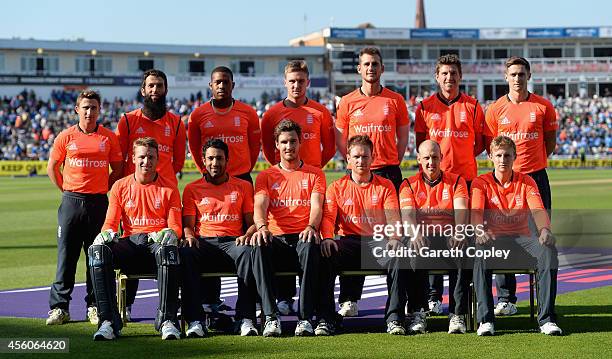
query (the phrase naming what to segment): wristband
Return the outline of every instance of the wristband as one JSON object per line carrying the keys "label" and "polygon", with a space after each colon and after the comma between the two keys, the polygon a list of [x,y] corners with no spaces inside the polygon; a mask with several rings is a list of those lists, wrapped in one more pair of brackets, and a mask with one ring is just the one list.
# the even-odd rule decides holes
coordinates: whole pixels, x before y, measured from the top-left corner
{"label": "wristband", "polygon": [[259,230],[265,226],[267,226],[267,224],[263,223],[265,224],[261,224],[261,225],[257,227],[257,230]]}
{"label": "wristband", "polygon": [[318,230],[314,225],[308,224],[307,227],[311,227],[313,230],[318,231]]}

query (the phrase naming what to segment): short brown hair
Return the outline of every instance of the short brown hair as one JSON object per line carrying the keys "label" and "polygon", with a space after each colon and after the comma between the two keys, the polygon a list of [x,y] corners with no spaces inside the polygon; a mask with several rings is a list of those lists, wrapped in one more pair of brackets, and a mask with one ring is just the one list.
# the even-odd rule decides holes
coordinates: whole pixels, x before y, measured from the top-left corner
{"label": "short brown hair", "polygon": [[86,99],[95,100],[97,101],[99,106],[101,106],[101,98],[98,92],[91,90],[83,90],[78,96],[76,100],[76,106],[80,106],[79,105],[82,99]]}
{"label": "short brown hair", "polygon": [[298,136],[299,141],[301,141],[302,131],[301,127],[295,122],[290,120],[284,119],[286,120],[283,120],[275,127],[274,132],[274,138],[275,142],[278,141],[279,136],[283,132],[290,132],[295,131]]}
{"label": "short brown hair", "polygon": [[288,73],[297,72],[304,72],[308,77],[309,75],[309,70],[307,64],[304,60],[292,60],[287,63],[287,64],[284,69],[284,71],[285,77]]}
{"label": "short brown hair", "polygon": [[373,152],[373,143],[369,136],[367,135],[355,135],[348,140],[347,145],[347,153],[349,153],[352,147],[357,146],[364,146],[369,147],[370,151]]}
{"label": "short brown hair", "polygon": [[505,63],[506,70],[507,69],[514,65],[523,65],[529,73],[530,71],[530,65],[528,61],[525,58],[516,56],[511,56]]}
{"label": "short brown hair", "polygon": [[133,143],[133,149],[140,146],[155,149],[156,153],[158,153],[158,144],[156,140],[154,138],[150,137],[140,137],[142,138],[137,138]]}
{"label": "short brown hair", "polygon": [[383,60],[381,52],[379,48],[375,47],[365,47],[361,49],[359,53],[359,63],[362,56],[362,55],[367,54],[373,56],[378,56],[380,60],[380,61],[382,65]]}
{"label": "short brown hair", "polygon": [[452,66],[453,65],[457,67],[459,74],[462,74],[462,71],[461,62],[458,56],[454,54],[446,54],[439,57],[436,64],[435,72],[437,75],[441,66],[446,65]]}
{"label": "short brown hair", "polygon": [[513,140],[509,137],[505,136],[496,136],[492,141],[490,145],[489,152],[490,153],[492,153],[494,148],[501,148],[503,147],[508,148],[512,148],[513,151],[516,156],[516,145]]}

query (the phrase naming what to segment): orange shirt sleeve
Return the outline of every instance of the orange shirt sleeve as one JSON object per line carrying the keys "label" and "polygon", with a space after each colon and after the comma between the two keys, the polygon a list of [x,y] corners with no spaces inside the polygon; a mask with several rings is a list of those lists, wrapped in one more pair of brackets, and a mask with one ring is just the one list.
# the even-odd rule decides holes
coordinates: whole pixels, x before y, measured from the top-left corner
{"label": "orange shirt sleeve", "polygon": [[120,146],[118,136],[117,138],[116,134],[109,130],[109,136],[108,136],[110,144],[109,161],[110,162],[121,162],[123,159],[123,153]]}
{"label": "orange shirt sleeve", "polygon": [[193,199],[193,192],[192,187],[191,185],[187,185],[184,189],[183,194],[183,207],[182,212],[183,216],[195,216],[196,214],[196,207],[195,203]]}
{"label": "orange shirt sleeve", "polygon": [[405,100],[402,96],[398,94],[397,99],[397,105],[398,109],[396,119],[397,127],[406,126],[410,124],[410,120]]}
{"label": "orange shirt sleeve", "polygon": [[487,193],[486,189],[487,185],[486,182],[476,177],[472,183],[471,188],[471,209],[484,209],[486,202],[486,193]]}
{"label": "orange shirt sleeve", "polygon": [[349,101],[346,95],[340,101],[338,105],[338,109],[337,109],[335,126],[343,132],[343,136],[347,137],[348,133],[349,122],[348,115],[348,103]]}
{"label": "orange shirt sleeve", "polygon": [[558,129],[558,124],[556,112],[551,102],[547,101],[546,102],[546,110],[544,118],[543,130],[544,132],[555,131]]}
{"label": "orange shirt sleeve", "polygon": [[250,171],[253,168],[257,161],[259,154],[261,146],[261,131],[259,122],[259,118],[254,109],[250,109],[248,116],[248,137],[250,154],[251,164]]}
{"label": "orange shirt sleeve", "polygon": [[121,204],[118,193],[120,190],[119,185],[123,182],[118,181],[113,185],[109,194],[109,203],[106,215],[105,221],[102,227],[102,231],[109,229],[113,230],[114,232],[118,232],[122,213],[122,209]]}
{"label": "orange shirt sleeve", "polygon": [[173,169],[175,174],[181,171],[184,165],[185,160],[186,144],[186,132],[184,124],[179,116],[177,119],[177,132],[174,140],[173,147]]}
{"label": "orange shirt sleeve", "polygon": [[399,205],[401,209],[411,209],[416,207],[416,204],[413,192],[407,180],[404,180],[401,185],[399,191]]}
{"label": "orange shirt sleeve", "polygon": [[58,162],[63,163],[65,160],[67,152],[66,153],[66,148],[67,136],[66,136],[62,133],[60,133],[56,139],[54,141],[50,156],[50,157]]}
{"label": "orange shirt sleeve", "polygon": [[270,197],[269,190],[267,184],[268,177],[266,172],[261,172],[257,175],[255,185],[255,195],[263,195],[269,198]]}
{"label": "orange shirt sleeve", "polygon": [[498,131],[497,124],[497,120],[495,114],[495,103],[490,105],[486,112],[485,117],[485,122],[483,130],[484,135],[488,137],[492,137],[493,138],[497,136]]}
{"label": "orange shirt sleeve", "polygon": [[459,177],[457,185],[454,191],[453,199],[462,198],[469,199],[469,194],[467,188],[467,184],[465,180],[461,177]]}
{"label": "orange shirt sleeve", "polygon": [[480,134],[478,133],[483,133],[485,124],[485,116],[482,108],[479,102],[476,102],[475,107],[475,116],[473,125],[474,131],[475,133]]}
{"label": "orange shirt sleeve", "polygon": [[528,205],[530,210],[539,209],[545,209],[536,183],[531,177],[524,175],[526,188],[525,193],[526,197],[526,201]]}
{"label": "orange shirt sleeve", "polygon": [[174,187],[171,192],[168,213],[168,220],[167,218],[168,227],[175,231],[178,237],[182,237],[182,217],[180,193],[179,194],[178,188]]}
{"label": "orange shirt sleeve", "polygon": [[415,112],[415,133],[427,133],[427,127],[423,114],[423,106],[422,101],[417,107],[416,111]]}
{"label": "orange shirt sleeve", "polygon": [[384,201],[384,207],[386,210],[391,209],[395,209],[396,211],[399,207],[399,203],[397,195],[392,183],[385,184],[386,190]]}
{"label": "orange shirt sleeve", "polygon": [[188,127],[187,131],[189,148],[193,160],[196,166],[200,172],[204,172],[204,168],[205,168],[202,156],[202,148],[199,109],[195,109],[190,115],[188,121]]}
{"label": "orange shirt sleeve", "polygon": [[123,158],[121,159],[126,160],[127,155],[129,147],[129,132],[127,120],[127,115],[123,114],[120,118],[116,130],[116,134],[118,138],[121,151]]}
{"label": "orange shirt sleeve", "polygon": [[313,188],[313,192],[319,193],[324,195],[326,192],[326,178],[324,174],[321,170],[317,168],[317,171],[315,172],[316,176]]}
{"label": "orange shirt sleeve", "polygon": [[336,152],[335,139],[335,131],[334,127],[333,120],[330,113],[326,108],[322,106],[321,138],[322,146],[322,154],[321,167],[323,167],[332,159]]}
{"label": "orange shirt sleeve", "polygon": [[269,163],[273,165],[276,164],[275,153],[276,148],[273,133],[277,122],[275,117],[276,115],[272,108],[264,113],[261,123],[262,143],[262,148],[264,156]]}
{"label": "orange shirt sleeve", "polygon": [[254,211],[254,193],[253,188],[251,184],[245,181],[244,186],[243,184],[244,195],[244,199],[242,209],[242,213],[246,214],[249,213],[253,213]]}
{"label": "orange shirt sleeve", "polygon": [[336,185],[332,184],[327,188],[324,208],[323,217],[321,224],[321,232],[324,239],[330,238],[334,238],[335,225],[336,221],[338,207],[337,202],[335,190]]}

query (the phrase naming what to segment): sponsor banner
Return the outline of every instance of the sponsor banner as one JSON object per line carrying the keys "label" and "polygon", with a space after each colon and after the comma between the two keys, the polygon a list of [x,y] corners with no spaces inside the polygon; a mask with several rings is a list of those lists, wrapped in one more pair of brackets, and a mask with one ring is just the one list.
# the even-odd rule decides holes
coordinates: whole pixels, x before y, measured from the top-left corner
{"label": "sponsor banner", "polygon": [[[251,77],[238,75],[234,75],[235,88],[283,88],[284,86],[283,76],[259,76]],[[210,80],[209,77],[203,76],[168,76],[168,85],[173,88],[207,88]],[[324,88],[328,87],[328,79],[325,77],[311,77],[311,87]]]}
{"label": "sponsor banner", "polygon": [[612,27],[600,27],[599,30],[599,37],[602,38],[608,38],[612,37]]}
{"label": "sponsor banner", "polygon": [[365,29],[365,39],[410,39],[410,29],[406,28],[384,28],[382,29]]}
{"label": "sponsor banner", "polygon": [[411,38],[420,39],[442,39],[446,38],[455,39],[475,39],[479,38],[479,29],[411,29],[410,34]]}
{"label": "sponsor banner", "polygon": [[47,161],[0,161],[0,176],[17,176],[40,175],[46,175]]}
{"label": "sponsor banner", "polygon": [[583,28],[566,28],[565,31],[565,36],[567,37],[580,38],[595,38],[599,37],[599,29],[594,27],[587,27]]}
{"label": "sponsor banner", "polygon": [[[0,161],[0,176],[17,176],[40,175],[46,175],[47,161]],[[550,159],[548,162],[548,168],[605,168],[612,169],[612,159],[587,159],[584,163],[577,159]],[[342,161],[336,161],[332,160],[324,168],[325,171],[341,171],[345,169],[345,163]],[[186,160],[183,169],[183,173],[197,173],[199,172],[193,160]],[[418,166],[416,159],[408,159],[401,162],[400,167],[407,170],[416,169]],[[270,163],[263,161],[258,161],[254,167],[253,172],[260,172],[270,167]],[[486,160],[477,160],[478,168],[493,168],[492,161]]]}
{"label": "sponsor banner", "polygon": [[479,30],[477,29],[448,29],[447,32],[448,37],[452,39],[478,39],[479,37]]}
{"label": "sponsor banner", "polygon": [[353,39],[364,39],[365,37],[365,29],[347,28],[331,28],[330,38]]}
{"label": "sponsor banner", "polygon": [[479,34],[479,39],[522,39],[526,38],[526,29],[514,28],[490,28],[486,29],[480,29]]}
{"label": "sponsor banner", "polygon": [[442,29],[412,29],[411,28],[410,33],[411,38],[418,39],[440,39],[447,38],[447,34],[446,30]]}
{"label": "sponsor banner", "polygon": [[0,84],[7,85],[21,84],[26,85],[63,85],[102,86],[133,86],[141,84],[141,77],[110,77],[98,76],[94,77],[76,76],[51,76],[47,75],[43,76],[32,76],[0,76]]}
{"label": "sponsor banner", "polygon": [[527,38],[563,38],[565,33],[563,28],[527,28]]}

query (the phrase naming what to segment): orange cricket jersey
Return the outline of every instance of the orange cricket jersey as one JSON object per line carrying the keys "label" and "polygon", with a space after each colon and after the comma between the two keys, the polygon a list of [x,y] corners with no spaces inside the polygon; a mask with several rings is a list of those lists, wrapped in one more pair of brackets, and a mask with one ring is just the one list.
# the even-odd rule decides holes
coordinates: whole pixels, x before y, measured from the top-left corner
{"label": "orange cricket jersey", "polygon": [[231,175],[238,175],[250,172],[255,164],[260,151],[261,134],[258,115],[253,108],[236,99],[231,110],[224,114],[217,114],[213,109],[210,102],[201,105],[191,113],[188,123],[188,136],[189,148],[194,161],[201,172],[205,172],[202,147],[209,139],[216,138],[220,139],[229,146],[229,160],[227,166],[227,172]]}
{"label": "orange cricket jersey", "polygon": [[544,133],[550,131],[556,131],[558,127],[557,117],[553,106],[549,100],[529,92],[528,99],[518,104],[512,103],[506,94],[488,107],[485,118],[486,122],[484,134],[492,138],[501,135],[509,137],[515,142],[517,149],[517,156],[512,170],[524,173],[531,173],[547,167],[547,157],[544,139]]}
{"label": "orange cricket jersey", "polygon": [[249,213],[253,213],[253,187],[249,182],[230,176],[227,182],[217,185],[208,182],[203,177],[186,185],[183,194],[183,216],[196,216],[196,232],[202,237],[229,236],[235,237],[243,235],[243,215]]}
{"label": "orange cricket jersey", "polygon": [[461,93],[449,103],[437,93],[420,102],[415,114],[415,133],[426,133],[426,138],[433,140],[440,145],[443,157],[440,166],[442,170],[457,174],[469,181],[473,180],[477,175],[477,165],[474,153],[474,145],[476,136],[480,136],[483,132],[484,120],[484,113],[477,100],[467,95]]}
{"label": "orange cricket jersey", "polygon": [[403,181],[400,187],[399,195],[400,209],[417,209],[417,223],[423,222],[427,224],[454,224],[455,220],[454,213],[454,199],[461,198],[469,199],[466,181],[458,175],[448,172],[442,172],[442,176],[441,181],[432,187],[423,180],[422,173],[420,172],[415,175]]}
{"label": "orange cricket jersey", "polygon": [[398,201],[395,189],[391,181],[374,174],[372,180],[367,186],[361,186],[353,181],[349,173],[331,184],[327,190],[321,230],[323,238],[333,238],[335,233],[340,236],[354,235],[365,236],[373,236],[373,227],[377,224],[387,224],[385,211],[398,210]]}
{"label": "orange cricket jersey", "polygon": [[137,183],[133,173],[115,182],[109,194],[109,205],[104,224],[102,230],[111,229],[117,233],[120,221],[123,231],[123,237],[134,234],[155,232],[165,228],[172,228],[180,238],[182,234],[181,203],[180,194],[177,187],[166,179],[158,175],[156,180],[151,183],[145,185]]}
{"label": "orange cricket jersey", "polygon": [[150,120],[142,113],[142,109],[138,109],[123,115],[119,121],[116,131],[125,158],[124,173],[126,175],[134,173],[135,169],[132,159],[133,151],[133,143],[136,139],[144,137],[153,137],[158,143],[159,161],[156,169],[159,175],[171,181],[177,186],[176,173],[182,169],[185,159],[186,133],[184,125],[177,115],[168,112],[161,118],[157,120]]}
{"label": "orange cricket jersey", "polygon": [[[476,210],[485,210],[484,217],[488,229],[495,234],[530,234],[528,222],[531,210],[544,210],[544,208],[537,185],[533,179],[527,175],[514,171],[512,179],[507,189],[494,178],[494,172],[487,173],[479,176],[471,183],[471,209]],[[546,227],[550,228],[550,222],[547,215]]]}
{"label": "orange cricket jersey", "polygon": [[374,160],[372,164],[372,169],[377,169],[386,166],[399,164],[396,137],[398,127],[409,125],[410,121],[405,101],[401,95],[384,87],[379,95],[369,97],[362,94],[359,88],[341,98],[338,108],[336,122],[336,127],[341,130],[346,140],[356,135],[368,135],[374,143]]}
{"label": "orange cricket jersey", "polygon": [[271,164],[276,164],[280,162],[280,156],[278,151],[275,146],[274,135],[274,129],[280,121],[287,119],[297,123],[302,128],[302,136],[300,150],[300,158],[307,164],[321,168],[333,157],[336,151],[335,146],[335,132],[332,118],[327,108],[315,101],[308,99],[305,104],[297,108],[293,108],[285,106],[284,101],[277,103],[264,113],[261,124],[262,133],[266,135],[262,136],[263,151],[266,158]]}
{"label": "orange cricket jersey", "polygon": [[53,146],[50,157],[63,164],[62,174],[63,178],[63,190],[67,191],[90,194],[106,194],[108,190],[109,168],[110,162],[122,162],[122,154],[117,136],[110,130],[98,125],[96,131],[90,134],[84,133],[77,124],[60,133],[55,140]]}
{"label": "orange cricket jersey", "polygon": [[256,178],[255,195],[263,195],[269,198],[268,215],[268,227],[271,233],[277,235],[301,233],[309,223],[311,203],[311,193],[325,194],[326,186],[326,179],[321,169],[304,163],[300,168],[292,172],[285,171],[277,165],[271,167],[260,173]]}

